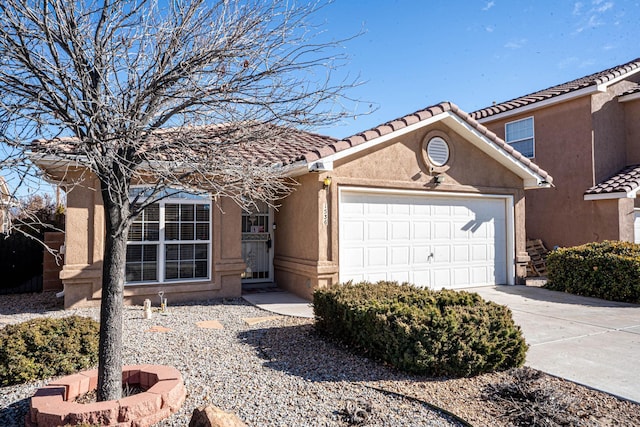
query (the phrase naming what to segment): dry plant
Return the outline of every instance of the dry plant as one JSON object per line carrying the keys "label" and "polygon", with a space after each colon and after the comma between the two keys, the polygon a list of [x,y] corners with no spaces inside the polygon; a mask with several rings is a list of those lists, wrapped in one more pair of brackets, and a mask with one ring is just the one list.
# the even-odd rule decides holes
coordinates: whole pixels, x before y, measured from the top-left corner
{"label": "dry plant", "polygon": [[[344,106],[351,103],[346,90],[359,83],[348,77],[337,79],[334,71],[348,60],[340,50],[345,40],[333,40],[313,23],[321,4],[275,0],[174,0],[165,2],[156,0],[3,0],[0,6],[0,141],[2,145],[1,169],[10,170],[16,182],[23,184],[42,172],[33,163],[46,167],[49,182],[62,182],[68,191],[93,176],[99,181],[105,213],[106,228],[102,289],[98,399],[119,399],[121,392],[122,304],[127,233],[134,217],[147,206],[179,189],[206,191],[215,198],[230,197],[245,209],[259,201],[272,205],[291,190],[292,181],[282,177],[286,170],[270,160],[269,148],[295,137],[297,130],[326,126],[351,115]],[[130,200],[131,184],[148,183],[145,199]]]}

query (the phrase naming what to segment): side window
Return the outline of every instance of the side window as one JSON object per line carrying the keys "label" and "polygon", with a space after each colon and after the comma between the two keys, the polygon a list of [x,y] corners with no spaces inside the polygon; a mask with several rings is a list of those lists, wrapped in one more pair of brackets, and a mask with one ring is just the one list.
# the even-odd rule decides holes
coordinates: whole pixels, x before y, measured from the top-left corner
{"label": "side window", "polygon": [[505,124],[505,141],[525,156],[532,159],[535,155],[534,126],[534,121],[533,117],[523,119]]}

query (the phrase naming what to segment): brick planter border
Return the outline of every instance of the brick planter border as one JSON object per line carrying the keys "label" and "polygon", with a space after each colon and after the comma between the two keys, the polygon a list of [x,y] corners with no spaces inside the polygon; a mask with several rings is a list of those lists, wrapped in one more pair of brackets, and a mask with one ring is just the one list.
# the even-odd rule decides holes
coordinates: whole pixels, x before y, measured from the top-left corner
{"label": "brick planter border", "polygon": [[159,365],[128,365],[123,367],[122,381],[132,386],[139,386],[145,391],[119,400],[84,404],[74,402],[75,398],[97,388],[98,371],[94,369],[58,379],[37,390],[31,400],[31,409],[25,420],[25,427],[45,427],[84,423],[105,426],[132,427],[146,427],[155,424],[178,410],[185,400],[186,392],[181,374],[174,367]]}

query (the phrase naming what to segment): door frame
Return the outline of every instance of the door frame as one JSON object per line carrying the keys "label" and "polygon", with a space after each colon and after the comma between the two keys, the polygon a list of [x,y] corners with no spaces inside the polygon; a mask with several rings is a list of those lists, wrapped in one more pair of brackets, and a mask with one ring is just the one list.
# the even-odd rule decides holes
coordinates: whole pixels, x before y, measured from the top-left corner
{"label": "door frame", "polygon": [[[516,284],[515,273],[515,219],[514,196],[506,194],[492,194],[444,192],[425,191],[404,189],[393,189],[352,186],[339,186],[338,191],[338,260],[340,260],[340,250],[343,230],[342,217],[340,211],[344,193],[361,194],[394,195],[399,195],[429,198],[459,198],[463,199],[474,198],[485,198],[500,199],[504,201],[506,230],[506,277],[508,286]],[[340,264],[337,271],[340,277]]]}
{"label": "door frame", "polygon": [[[265,234],[268,234],[272,244],[268,250],[268,265],[269,269],[267,278],[247,278],[243,277],[241,280],[241,284],[264,283],[274,283],[274,267],[273,263],[274,259],[275,233],[273,232],[274,216],[274,210],[272,207],[268,207],[268,213]],[[241,230],[241,232],[241,248],[245,241]],[[241,214],[241,217],[246,216],[244,209]]]}

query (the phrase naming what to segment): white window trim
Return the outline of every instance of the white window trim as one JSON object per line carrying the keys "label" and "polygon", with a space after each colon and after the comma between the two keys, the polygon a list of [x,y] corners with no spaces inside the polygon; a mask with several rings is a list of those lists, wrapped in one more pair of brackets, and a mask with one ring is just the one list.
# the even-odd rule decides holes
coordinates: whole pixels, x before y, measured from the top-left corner
{"label": "white window trim", "polygon": [[[145,281],[127,282],[125,277],[124,286],[142,286],[147,285],[170,284],[201,282],[206,282],[211,280],[211,266],[212,250],[211,246],[213,230],[212,211],[212,203],[210,195],[207,193],[202,193],[202,198],[186,199],[187,198],[169,197],[153,202],[159,205],[159,241],[131,241],[127,240],[127,247],[129,244],[138,245],[158,245],[158,256],[157,260],[158,268],[158,280],[154,281]],[[209,236],[207,240],[196,240],[192,241],[182,240],[165,240],[164,226],[165,224],[165,210],[163,206],[167,204],[192,204],[209,205]],[[207,278],[172,279],[165,279],[165,244],[207,244]],[[147,198],[139,198],[138,203],[144,202]],[[143,186],[132,186],[132,189],[137,188],[146,188]],[[174,190],[183,191],[189,193],[189,191],[174,188]],[[204,198],[206,194],[207,199]]]}
{"label": "white window trim", "polygon": [[527,117],[505,123],[504,128],[505,141],[508,145],[512,145],[515,143],[522,142],[531,138],[523,138],[515,140],[509,141],[507,139],[507,126],[522,121],[531,119],[532,125],[532,137],[531,135],[532,143],[532,157],[524,156],[530,159],[535,158],[536,151],[535,134],[535,120],[534,116]]}

